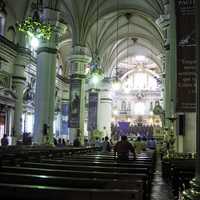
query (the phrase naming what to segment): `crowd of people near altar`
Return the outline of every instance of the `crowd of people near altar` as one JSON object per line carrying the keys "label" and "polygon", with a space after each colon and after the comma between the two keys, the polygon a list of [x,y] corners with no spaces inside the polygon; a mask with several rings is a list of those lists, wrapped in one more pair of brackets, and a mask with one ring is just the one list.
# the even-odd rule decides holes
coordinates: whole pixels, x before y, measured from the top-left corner
{"label": "crowd of people near altar", "polygon": [[[141,151],[145,151],[147,148],[150,149],[155,149],[156,147],[156,143],[157,143],[155,138],[154,137],[148,138],[135,135],[135,137],[129,137],[125,135],[123,135],[120,137],[121,139],[125,136],[126,137],[128,142],[135,148],[135,152],[137,153],[141,153]],[[111,147],[108,149],[112,149],[120,140],[114,140],[110,139],[107,137],[101,139],[97,137],[93,145],[96,147],[102,147],[102,150],[105,151],[105,148],[103,148],[105,145],[105,141],[107,144],[108,142]]]}
{"label": "crowd of people near altar", "polygon": [[111,127],[111,134],[113,137],[114,135],[117,140],[118,140],[121,134],[122,136],[124,133],[128,136],[133,137],[136,135],[142,137],[146,137],[148,139],[153,137],[153,126],[151,125],[147,125],[138,123],[137,125],[135,124],[134,126],[133,124],[129,125],[129,127],[125,130],[124,130],[119,126],[116,124],[112,124]]}
{"label": "crowd of people near altar", "polygon": [[[100,151],[104,153],[113,151],[120,159],[128,159],[129,153],[132,152],[133,157],[136,157],[136,154],[140,154],[142,151],[146,151],[148,149],[155,149],[156,147],[156,141],[153,137],[153,132],[151,132],[152,127],[150,126],[144,126],[136,127],[133,126],[130,133],[127,134],[123,133],[117,137],[113,137],[113,133],[110,138],[107,136],[102,138],[98,137],[89,140],[85,138],[84,143],[84,146],[93,146],[99,148]],[[80,137],[76,137],[71,144],[68,139],[54,137],[53,142],[54,142],[54,146],[59,147],[64,147],[68,146],[75,147],[79,147],[83,146],[83,144],[81,144]],[[32,144],[31,137],[29,133],[24,133],[22,139],[21,143],[25,145],[30,145]],[[8,146],[8,143],[9,144],[7,135],[6,136],[5,134],[1,140],[1,145],[4,146]],[[139,132],[134,132],[137,130]]]}

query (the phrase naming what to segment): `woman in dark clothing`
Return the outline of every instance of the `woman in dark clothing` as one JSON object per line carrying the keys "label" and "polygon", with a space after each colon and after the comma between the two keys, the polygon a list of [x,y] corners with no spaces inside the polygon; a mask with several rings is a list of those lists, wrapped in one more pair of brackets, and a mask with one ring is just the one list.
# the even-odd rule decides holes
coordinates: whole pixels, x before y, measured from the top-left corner
{"label": "woman in dark clothing", "polygon": [[132,152],[133,154],[134,160],[136,157],[135,148],[133,146],[129,141],[128,143],[127,136],[121,136],[121,141],[117,142],[115,146],[114,147],[114,155],[115,157],[117,153],[117,155],[118,159],[122,161],[126,161],[129,160],[129,152]]}

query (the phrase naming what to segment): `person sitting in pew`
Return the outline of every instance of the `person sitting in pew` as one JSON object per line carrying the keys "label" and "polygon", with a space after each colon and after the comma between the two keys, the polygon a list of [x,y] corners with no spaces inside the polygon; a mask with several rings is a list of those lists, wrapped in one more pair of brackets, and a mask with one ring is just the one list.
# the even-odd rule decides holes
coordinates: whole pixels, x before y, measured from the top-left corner
{"label": "person sitting in pew", "polygon": [[[59,138],[58,140],[57,147],[64,147],[65,145],[65,143],[63,143],[63,139]],[[65,142],[65,141],[64,140],[64,142]]]}
{"label": "person sitting in pew", "polygon": [[102,152],[105,153],[112,151],[111,150],[111,145],[109,141],[109,139],[106,135],[105,140],[102,144]]}
{"label": "person sitting in pew", "polygon": [[117,158],[121,161],[125,161],[129,160],[129,152],[132,152],[133,153],[133,157],[135,160],[136,156],[135,149],[133,145],[129,142],[128,143],[127,136],[123,135],[122,137],[121,135],[121,141],[117,142],[115,146],[114,147],[114,157],[115,155],[115,158],[117,153]]}

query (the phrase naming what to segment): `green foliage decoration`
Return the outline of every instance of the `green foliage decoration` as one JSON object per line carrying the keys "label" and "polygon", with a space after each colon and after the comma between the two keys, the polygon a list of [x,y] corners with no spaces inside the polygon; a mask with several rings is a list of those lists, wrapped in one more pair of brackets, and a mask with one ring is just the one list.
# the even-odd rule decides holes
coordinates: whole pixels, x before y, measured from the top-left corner
{"label": "green foliage decoration", "polygon": [[52,26],[49,24],[45,24],[38,20],[35,20],[30,17],[26,18],[21,24],[18,24],[18,30],[25,33],[31,37],[34,37],[32,36],[39,38],[49,40],[51,38],[53,29],[52,30]]}
{"label": "green foliage decoration", "polygon": [[102,76],[103,76],[104,72],[102,68],[98,67],[94,67],[90,70],[90,74],[96,74]]}
{"label": "green foliage decoration", "polygon": [[98,139],[102,138],[103,133],[101,133],[103,132],[97,129],[96,129],[92,131],[92,140],[95,140],[96,138],[100,138]]}

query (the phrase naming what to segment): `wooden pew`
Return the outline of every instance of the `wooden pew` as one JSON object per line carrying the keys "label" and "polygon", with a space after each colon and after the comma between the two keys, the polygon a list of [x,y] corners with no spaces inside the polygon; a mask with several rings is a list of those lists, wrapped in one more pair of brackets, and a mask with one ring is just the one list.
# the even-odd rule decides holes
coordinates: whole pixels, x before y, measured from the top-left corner
{"label": "wooden pew", "polygon": [[144,168],[142,167],[148,168],[152,168],[152,164],[151,163],[141,162],[134,161],[128,162],[119,162],[115,161],[111,162],[104,162],[100,161],[90,160],[84,159],[86,160],[72,159],[43,159],[39,162],[46,163],[58,164],[75,165],[79,165],[94,166],[111,167],[139,167]]}
{"label": "wooden pew", "polygon": [[186,188],[186,190],[189,186],[189,181],[194,177],[195,173],[195,160],[193,159],[177,159],[171,160],[167,159],[162,161],[162,165],[164,172],[164,178],[168,180],[172,185],[173,191],[174,196],[178,196],[179,192]]}
{"label": "wooden pew", "polygon": [[38,168],[53,169],[68,170],[72,170],[91,171],[109,172],[132,173],[144,173],[150,175],[149,169],[144,167],[143,168],[141,167],[125,167],[109,167],[95,166],[77,165],[56,164],[44,163],[43,163],[25,162],[20,165],[23,167],[33,167]]}
{"label": "wooden pew", "polygon": [[73,188],[69,188],[65,187],[65,188],[34,185],[30,185],[10,184],[0,183],[0,195],[2,199],[6,199],[25,200],[29,199],[30,200],[41,200],[48,199],[53,200],[57,199],[64,200],[79,200],[77,199],[86,200],[100,200],[104,199],[127,200],[141,200],[140,197],[140,193],[138,190],[118,189],[91,189]]}
{"label": "wooden pew", "polygon": [[[12,184],[14,179],[16,185],[29,185],[33,186],[33,184],[41,183],[40,187],[51,187],[58,186],[61,188],[65,187],[69,193],[69,189],[94,189],[99,190],[102,195],[102,198],[107,198],[104,193],[105,189],[113,190],[113,188],[128,190],[130,189],[136,191],[132,195],[132,199],[141,200],[149,198],[152,169],[154,161],[153,156],[151,157],[144,155],[140,157],[135,161],[131,161],[126,163],[117,162],[113,160],[113,154],[104,155],[106,154],[100,154],[88,153],[88,151],[64,149],[46,149],[46,150],[31,149],[26,152],[22,151],[20,155],[18,153],[19,160],[22,156],[21,160],[14,163],[15,167],[7,166],[0,166],[0,180],[1,184]],[[34,162],[24,162],[27,160],[32,160],[33,158]],[[80,156],[80,152],[87,153]],[[94,192],[89,191],[91,197]],[[58,184],[56,186],[56,178],[57,176]],[[80,184],[76,183],[81,179]],[[6,179],[6,175],[10,179]],[[113,191],[110,192],[114,195]],[[111,199],[115,196],[110,197]]]}
{"label": "wooden pew", "polygon": [[36,159],[39,160],[43,158],[56,158],[66,156],[71,156],[75,154],[86,153],[93,151],[97,150],[96,149],[95,147],[84,147],[76,148],[68,147],[60,148],[41,146],[43,147],[37,146],[37,147],[17,146],[11,148],[10,146],[7,148],[1,148],[0,151],[0,164],[9,163],[12,165],[14,164],[28,160]]}
{"label": "wooden pew", "polygon": [[129,180],[116,179],[84,178],[70,177],[52,176],[38,175],[8,172],[0,172],[0,182],[2,183],[23,184],[40,185],[47,186],[64,187],[75,188],[106,189],[137,189],[142,192],[141,193],[142,195],[144,188],[144,183],[141,179]]}
{"label": "wooden pew", "polygon": [[126,173],[106,172],[96,172],[82,171],[62,170],[54,169],[34,168],[20,167],[2,166],[0,170],[2,171],[0,172],[16,173],[20,173],[36,175],[57,176],[62,177],[81,178],[101,179],[110,179],[114,180],[115,179],[119,181],[127,181],[131,183],[132,181],[134,182],[138,182],[142,183],[144,193],[145,197],[149,195],[149,191],[148,176],[145,174],[134,174]]}

